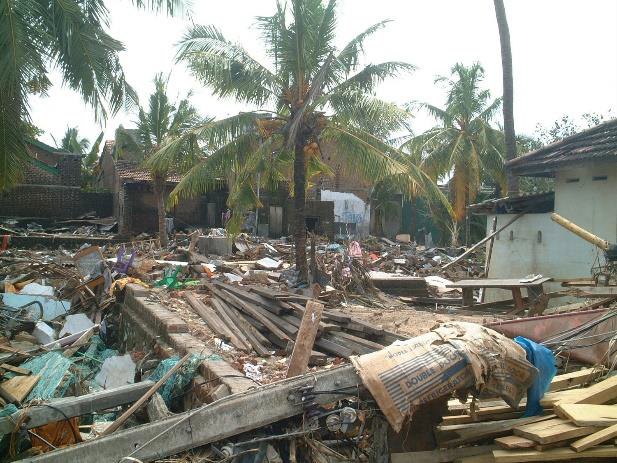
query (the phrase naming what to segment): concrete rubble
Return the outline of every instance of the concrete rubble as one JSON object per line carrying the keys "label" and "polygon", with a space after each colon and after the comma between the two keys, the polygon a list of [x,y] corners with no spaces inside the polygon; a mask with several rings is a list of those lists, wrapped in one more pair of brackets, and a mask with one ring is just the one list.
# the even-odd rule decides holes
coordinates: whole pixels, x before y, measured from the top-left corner
{"label": "concrete rubble", "polygon": [[[309,238],[309,282],[300,281],[294,265],[293,246],[287,238],[269,239],[243,234],[231,237],[222,229],[177,231],[165,249],[147,234],[124,244],[115,240],[113,222],[89,217],[82,222],[39,226],[11,223],[2,225],[17,237],[45,238],[61,231],[84,237],[71,245],[11,244],[0,256],[0,448],[7,461],[155,461],[173,456],[201,461],[334,461],[402,462],[541,461],[542,452],[556,459],[617,457],[614,405],[617,400],[614,336],[617,312],[609,307],[617,295],[580,300],[575,304],[547,307],[546,300],[573,294],[569,287],[559,294],[516,295],[521,288],[541,286],[541,276],[523,276],[494,285],[485,279],[484,248],[464,254],[467,249],[416,245],[410,235],[398,235],[395,240],[373,237],[332,241],[314,235]],[[513,299],[494,303],[482,302],[487,287],[512,288]],[[584,341],[591,336],[598,341],[591,347]]]}

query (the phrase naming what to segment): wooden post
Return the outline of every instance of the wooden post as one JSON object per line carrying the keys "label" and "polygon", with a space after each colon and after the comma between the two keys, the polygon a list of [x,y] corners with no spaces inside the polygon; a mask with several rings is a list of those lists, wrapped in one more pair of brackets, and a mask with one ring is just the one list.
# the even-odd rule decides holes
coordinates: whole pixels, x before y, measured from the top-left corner
{"label": "wooden post", "polygon": [[324,306],[322,304],[312,301],[308,301],[306,307],[296,338],[286,378],[289,378],[300,375],[306,372],[313,347],[319,326]]}
{"label": "wooden post", "polygon": [[494,232],[493,232],[477,243],[470,248],[452,261],[443,266],[442,269],[444,270],[460,260],[465,257],[492,238],[498,233],[502,231],[513,223],[525,214],[525,211],[517,215],[501,227]]}
{"label": "wooden post", "polygon": [[[488,278],[488,275],[490,267],[490,262],[495,239],[495,233],[497,228],[497,224],[498,218],[496,213],[492,221],[491,234],[490,232],[491,237],[488,244],[488,248],[485,259],[483,278]],[[479,302],[482,303],[484,302],[486,292],[486,288],[480,289]]]}

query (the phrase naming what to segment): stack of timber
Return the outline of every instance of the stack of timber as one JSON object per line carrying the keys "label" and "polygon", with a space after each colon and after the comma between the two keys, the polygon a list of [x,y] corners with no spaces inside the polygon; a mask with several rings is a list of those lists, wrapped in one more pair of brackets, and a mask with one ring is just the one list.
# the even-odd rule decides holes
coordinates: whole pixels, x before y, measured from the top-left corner
{"label": "stack of timber", "polygon": [[[207,324],[218,337],[240,350],[247,352],[254,352],[261,356],[268,356],[273,354],[286,355],[291,353],[308,303],[316,303],[311,297],[280,291],[275,291],[263,286],[247,286],[233,285],[214,281],[206,285],[210,293],[209,295],[186,292],[185,297],[190,306]],[[380,349],[398,340],[405,338],[349,316],[337,310],[322,309],[310,362],[314,365],[324,364],[328,356],[346,358],[355,355],[370,353]]]}
{"label": "stack of timber", "polygon": [[564,461],[617,461],[617,375],[610,375],[605,368],[587,368],[556,376],[541,401],[544,412],[540,416],[524,417],[526,404],[525,400],[516,408],[509,407],[502,399],[484,399],[463,404],[457,399],[450,400],[448,404],[449,413],[434,430],[439,449],[428,452],[417,452],[393,454],[392,463],[415,462],[504,463]]}

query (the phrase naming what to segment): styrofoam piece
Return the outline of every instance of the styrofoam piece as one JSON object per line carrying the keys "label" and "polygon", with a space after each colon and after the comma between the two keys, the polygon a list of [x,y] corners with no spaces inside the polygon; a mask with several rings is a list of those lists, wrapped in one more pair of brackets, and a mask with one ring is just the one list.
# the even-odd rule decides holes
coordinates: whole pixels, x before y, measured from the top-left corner
{"label": "styrofoam piece", "polygon": [[66,317],[64,325],[59,334],[60,339],[61,338],[68,334],[69,335],[84,331],[89,329],[95,324],[84,314],[75,314],[73,315],[69,315]]}
{"label": "styrofoam piece", "polygon": [[135,374],[135,364],[128,353],[122,356],[113,356],[106,359],[103,364],[99,372],[95,377],[95,382],[106,389],[109,389],[118,387],[133,383]]}
{"label": "styrofoam piece", "polygon": [[22,288],[19,294],[26,295],[35,295],[50,296],[54,296],[54,288],[51,286],[42,285],[34,282],[26,285]]}
{"label": "styrofoam piece", "polygon": [[40,321],[36,323],[36,324],[32,334],[37,340],[41,344],[48,344],[54,342],[56,339],[56,334],[52,327],[44,322]]}

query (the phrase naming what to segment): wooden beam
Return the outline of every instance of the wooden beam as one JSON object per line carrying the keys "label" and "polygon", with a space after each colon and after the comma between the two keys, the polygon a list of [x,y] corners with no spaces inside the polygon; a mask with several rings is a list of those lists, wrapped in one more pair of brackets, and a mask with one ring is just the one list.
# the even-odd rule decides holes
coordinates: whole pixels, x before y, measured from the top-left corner
{"label": "wooden beam", "polygon": [[560,418],[556,418],[543,422],[520,426],[513,428],[514,434],[520,436],[530,439],[541,444],[547,444],[564,440],[588,435],[596,432],[600,428],[590,426],[584,427],[580,427]]}
{"label": "wooden beam", "polygon": [[231,334],[227,327],[212,308],[207,306],[193,294],[185,291],[184,296],[190,306],[206,323],[211,330],[225,341],[230,341]]}
{"label": "wooden beam", "polygon": [[306,307],[295,342],[286,376],[288,378],[303,374],[307,371],[309,360],[317,334],[324,306],[318,302],[308,301]]}
{"label": "wooden beam", "polygon": [[492,452],[496,463],[542,462],[559,461],[584,458],[610,458],[614,459],[617,455],[617,446],[603,446],[594,448],[578,453],[569,448],[559,448],[542,451],[532,450],[496,450]]}
{"label": "wooden beam", "polygon": [[569,445],[577,452],[581,452],[615,437],[617,437],[617,424],[601,430],[597,432],[578,440]]}
{"label": "wooden beam", "polygon": [[442,267],[444,270],[468,255],[474,251],[480,246],[485,243],[499,233],[509,226],[525,214],[524,212],[517,215],[512,219],[498,229],[488,235],[483,239],[474,245],[462,254],[453,260]]}
{"label": "wooden beam", "polygon": [[607,403],[617,398],[617,375],[608,378],[587,388],[580,391],[580,395],[570,403],[587,404],[595,404],[599,405]]}
{"label": "wooden beam", "polygon": [[[0,435],[12,433],[15,427],[15,422],[21,422],[27,428],[35,428],[53,422],[68,418],[79,416],[129,403],[137,400],[154,384],[151,380],[141,382],[88,394],[78,397],[70,397],[52,400],[48,403],[54,407],[52,408],[44,405],[25,408],[8,417],[0,417]],[[22,419],[22,415],[26,415],[27,419]]]}
{"label": "wooden beam", "polygon": [[551,382],[549,389],[549,391],[557,391],[569,388],[575,386],[579,386],[587,384],[601,376],[606,372],[606,368],[602,367],[588,368],[560,375],[555,376]]}
{"label": "wooden beam", "polygon": [[611,426],[617,424],[617,405],[570,404],[559,403],[555,406],[554,410],[557,415],[563,418],[571,421],[578,426],[598,426],[602,427]]}
{"label": "wooden beam", "polygon": [[155,422],[126,429],[105,437],[49,452],[30,458],[29,463],[62,463],[85,460],[89,463],[106,463],[120,460],[128,456],[138,459],[144,463],[159,459],[269,425],[275,422],[304,413],[300,388],[313,386],[316,393],[314,401],[318,404],[325,404],[348,397],[355,397],[359,391],[354,387],[363,385],[351,364],[307,375],[299,376],[260,387],[246,392],[225,397],[214,403]]}

